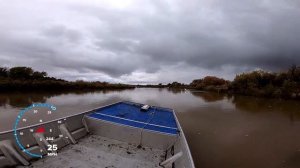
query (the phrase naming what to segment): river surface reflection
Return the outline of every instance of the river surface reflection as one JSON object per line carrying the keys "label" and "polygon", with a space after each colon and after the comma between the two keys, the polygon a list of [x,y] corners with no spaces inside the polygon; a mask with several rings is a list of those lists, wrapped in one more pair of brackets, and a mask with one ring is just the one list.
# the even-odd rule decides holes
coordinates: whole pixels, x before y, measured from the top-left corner
{"label": "river surface reflection", "polygon": [[200,168],[280,168],[284,167],[293,168],[300,168],[300,101],[258,98],[242,96],[230,96],[222,94],[183,90],[156,89],[150,88],[138,88],[138,89],[118,91],[111,91],[64,93],[0,93],[0,131],[3,131],[12,129],[14,121],[20,109],[37,102],[56,104],[57,112],[51,117],[56,118],[66,116],[91,109],[114,102],[125,100],[138,102],[167,107],[175,109],[181,124],[185,132],[196,166]]}

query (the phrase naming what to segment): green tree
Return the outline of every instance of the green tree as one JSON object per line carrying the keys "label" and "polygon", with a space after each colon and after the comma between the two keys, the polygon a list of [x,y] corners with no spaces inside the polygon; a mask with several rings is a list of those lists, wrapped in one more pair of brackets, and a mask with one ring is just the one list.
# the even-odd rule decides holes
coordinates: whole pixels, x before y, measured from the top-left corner
{"label": "green tree", "polygon": [[26,67],[14,67],[10,69],[9,72],[9,77],[13,79],[30,79],[32,76],[34,72],[32,68]]}

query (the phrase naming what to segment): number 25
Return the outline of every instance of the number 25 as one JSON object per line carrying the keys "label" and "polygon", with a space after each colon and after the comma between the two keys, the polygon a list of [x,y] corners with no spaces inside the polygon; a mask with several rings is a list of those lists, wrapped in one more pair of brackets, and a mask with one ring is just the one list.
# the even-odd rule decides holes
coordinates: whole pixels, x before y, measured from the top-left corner
{"label": "number 25", "polygon": [[57,144],[53,144],[51,145],[47,145],[48,147],[48,151],[55,151],[59,148],[57,148]]}

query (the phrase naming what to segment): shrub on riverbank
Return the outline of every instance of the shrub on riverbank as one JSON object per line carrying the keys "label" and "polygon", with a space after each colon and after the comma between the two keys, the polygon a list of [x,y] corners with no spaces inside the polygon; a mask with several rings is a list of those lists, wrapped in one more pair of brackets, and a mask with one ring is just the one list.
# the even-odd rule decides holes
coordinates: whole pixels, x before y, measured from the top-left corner
{"label": "shrub on riverbank", "polygon": [[245,95],[254,96],[266,97],[287,98],[300,98],[300,66],[293,66],[285,72],[274,73],[276,72],[269,72],[258,70],[246,73],[238,74],[232,82],[224,80],[224,79],[212,76],[208,76],[201,79],[197,79],[190,83],[189,88],[193,89],[209,91],[225,92]]}
{"label": "shrub on riverbank", "polygon": [[230,86],[230,90],[234,93],[255,96],[273,97],[296,98],[300,98],[300,67],[293,66],[285,72],[276,73],[259,70],[247,73],[243,73],[236,76]]}

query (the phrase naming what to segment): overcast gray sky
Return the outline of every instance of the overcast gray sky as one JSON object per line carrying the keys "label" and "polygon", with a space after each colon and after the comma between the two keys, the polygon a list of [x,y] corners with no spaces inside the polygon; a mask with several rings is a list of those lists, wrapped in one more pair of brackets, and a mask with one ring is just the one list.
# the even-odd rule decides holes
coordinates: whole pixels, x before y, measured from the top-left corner
{"label": "overcast gray sky", "polygon": [[207,75],[214,75],[228,79],[233,79],[236,73],[258,69],[279,71],[287,68],[293,64],[300,64],[300,0],[294,0],[189,0],[80,0],[0,0],[0,66],[29,66],[41,71],[46,71],[49,75],[69,80],[97,80],[113,82],[140,83],[149,83],[179,81],[189,83],[194,79],[203,77]]}

